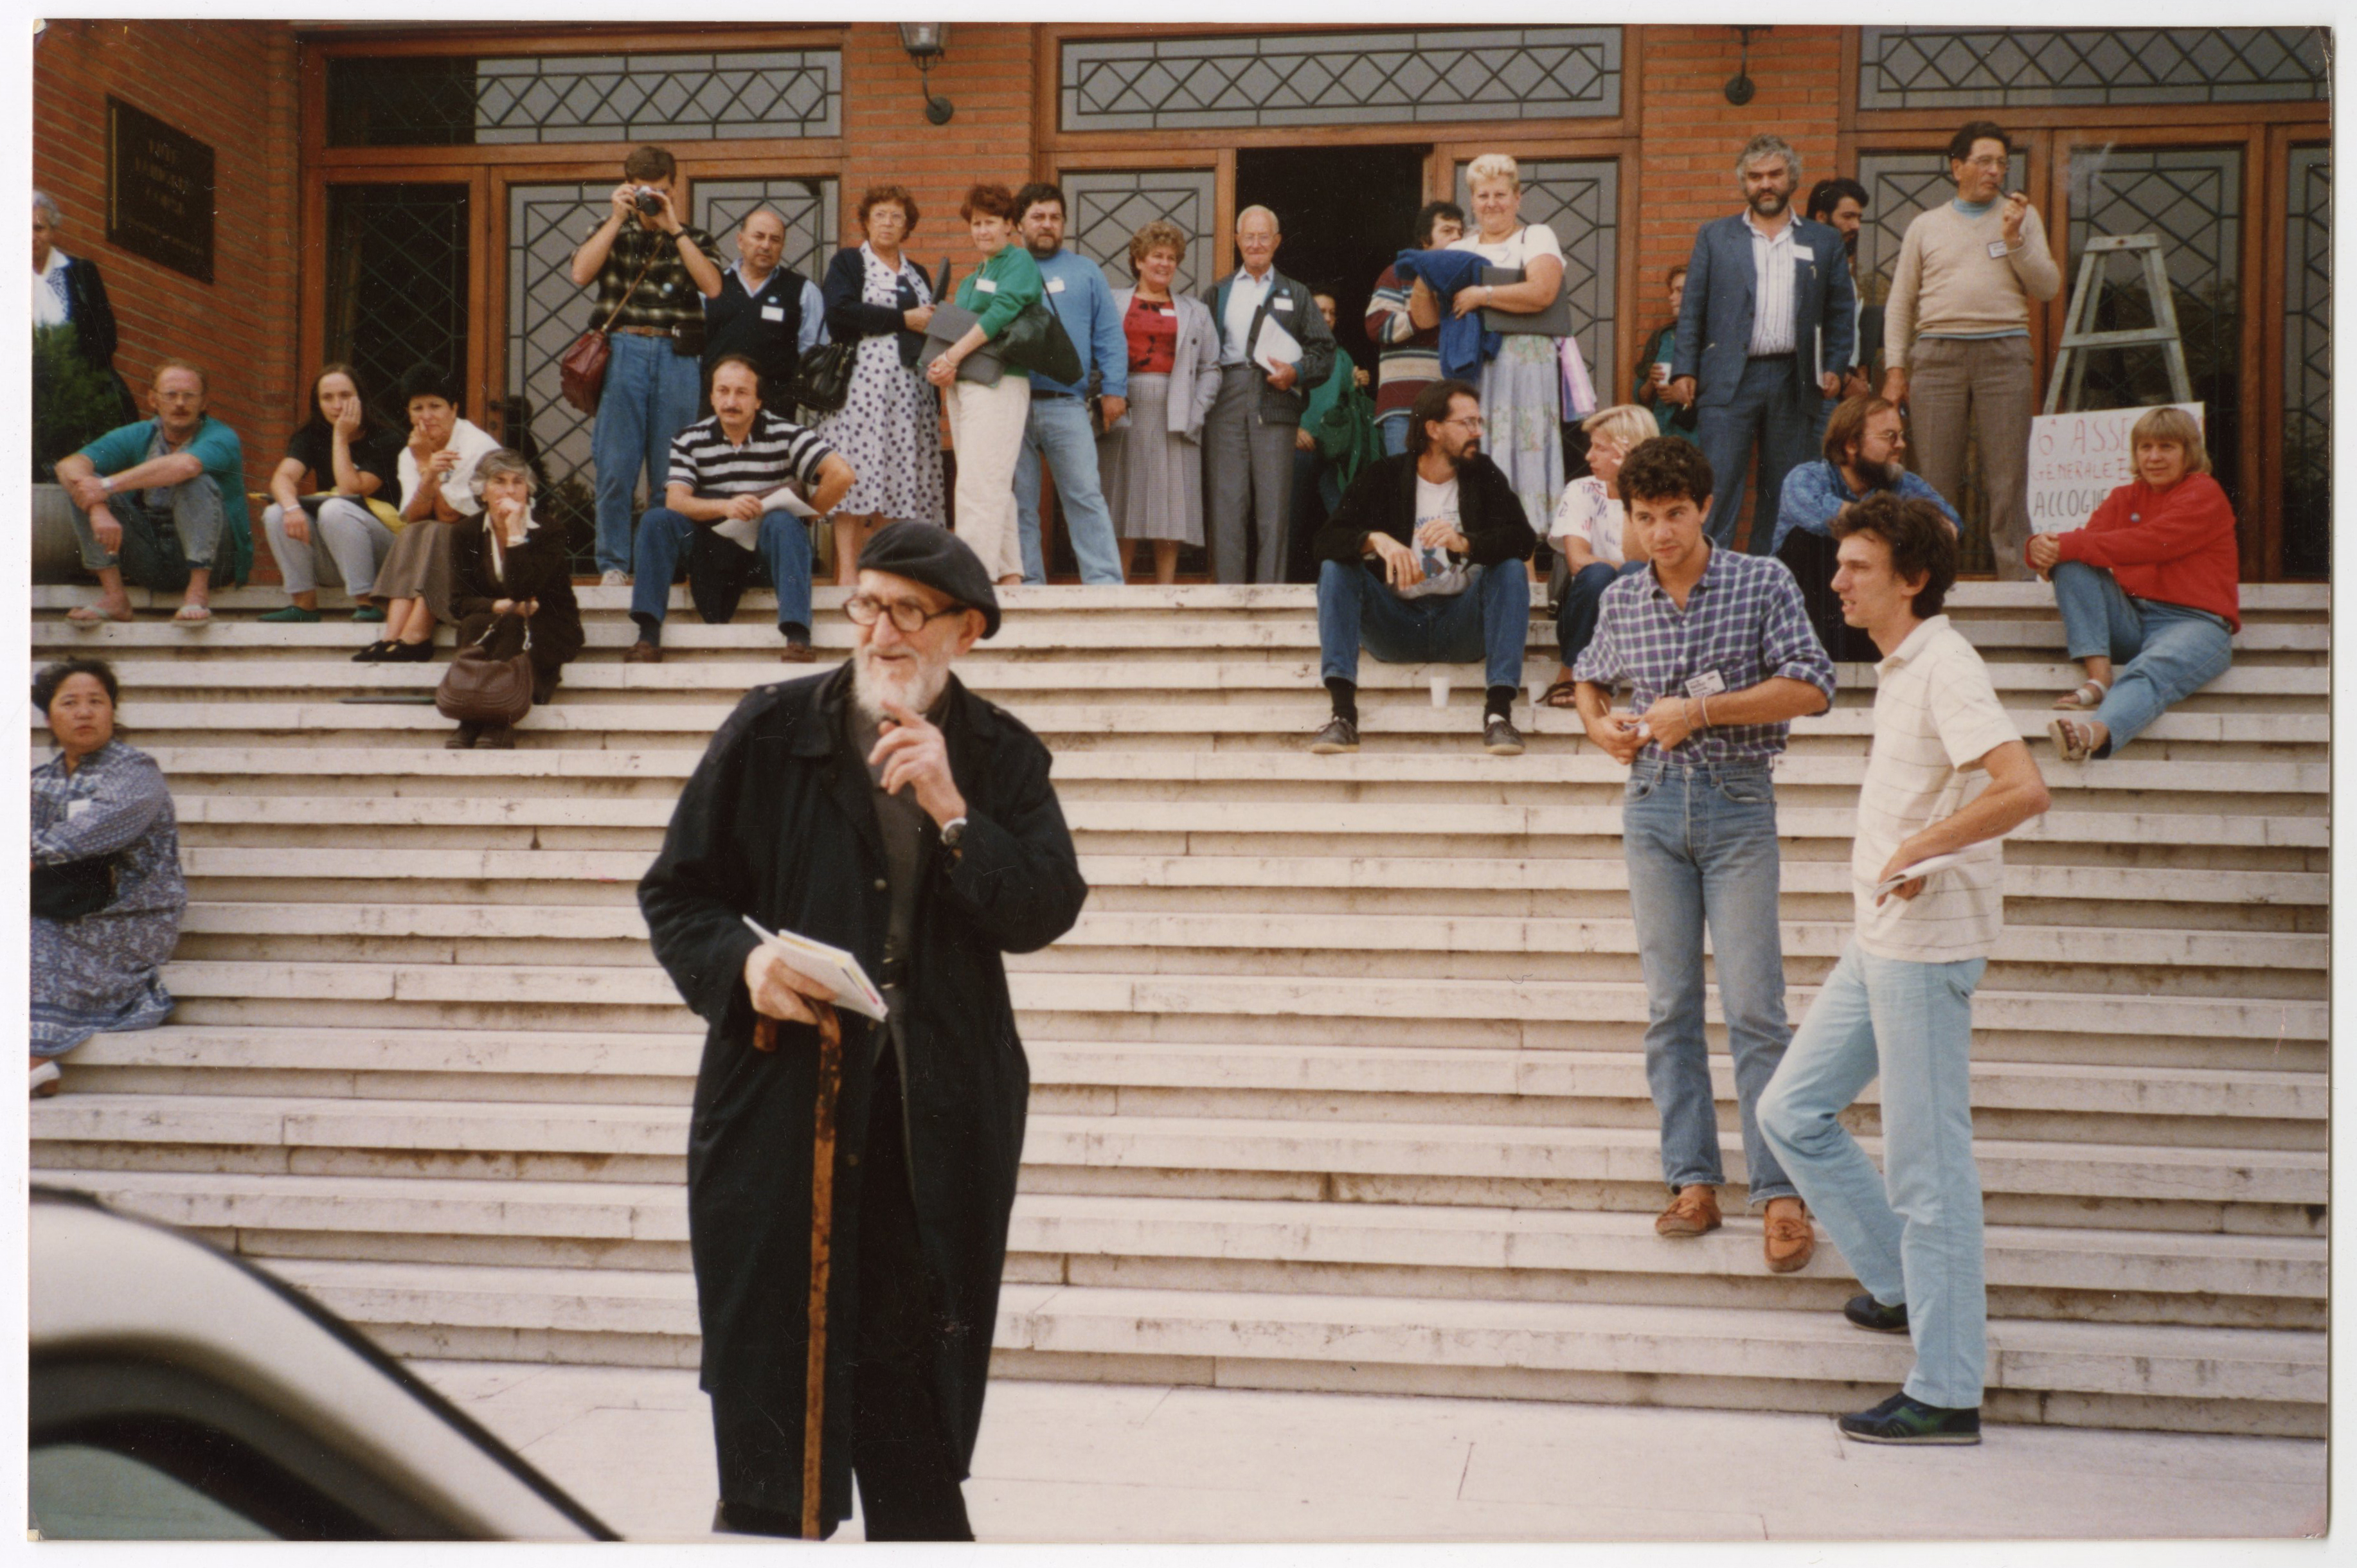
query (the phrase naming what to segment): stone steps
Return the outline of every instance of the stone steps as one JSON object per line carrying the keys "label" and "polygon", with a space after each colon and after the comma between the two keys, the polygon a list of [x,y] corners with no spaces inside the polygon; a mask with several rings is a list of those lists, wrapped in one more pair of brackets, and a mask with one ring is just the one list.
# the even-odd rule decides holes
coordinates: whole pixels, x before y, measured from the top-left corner
{"label": "stone steps", "polygon": [[[1002,1376],[1101,1375],[1108,1362],[1141,1378],[1229,1387],[1383,1389],[1389,1391],[1695,1403],[1750,1408],[1838,1410],[1903,1376],[1912,1354],[1903,1339],[1862,1333],[1832,1315],[1721,1308],[1102,1288],[1014,1283],[1002,1290],[993,1362]],[[2299,1332],[1999,1319],[1990,1325],[1988,1413],[1998,1419],[2097,1423],[2162,1412],[2176,1430],[2321,1435],[2325,1372],[2323,1336]],[[285,1261],[282,1273],[403,1354],[544,1359],[588,1334],[645,1365],[694,1365],[694,1312],[690,1281],[673,1274]]]}
{"label": "stone steps", "polygon": [[[1727,1230],[1675,1245],[1650,1232],[1662,1186],[1641,1043],[1645,1016],[1617,829],[1622,768],[1587,745],[1570,714],[1516,710],[1533,749],[1510,760],[1474,750],[1479,670],[1362,663],[1367,751],[1312,757],[1301,739],[1324,715],[1308,588],[1011,590],[1006,630],[960,664],[972,684],[1044,732],[1093,897],[1073,934],[1009,970],[1033,1070],[1032,1110],[996,1351],[1000,1369],[1025,1374],[1834,1411],[1872,1402],[1905,1369],[1905,1344],[1849,1329],[1836,1309],[1853,1287],[1830,1247],[1796,1277],[1760,1270],[1723,1049],[1712,1060],[1732,1185]],[[693,1365],[695,1326],[684,1252],[684,1123],[702,1033],[647,952],[634,888],[706,737],[745,689],[804,673],[778,664],[766,594],[726,627],[700,626],[676,590],[664,666],[621,666],[627,591],[581,589],[591,650],[511,753],[447,753],[430,706],[331,699],[425,695],[447,667],[350,665],[368,627],[259,625],[276,589],[221,594],[212,627],[65,625],[85,590],[36,589],[35,657],[91,650],[118,660],[131,735],[174,780],[192,895],[167,1028],[92,1041],[68,1062],[69,1093],[32,1106],[33,1165],[49,1178],[211,1233],[308,1287],[401,1353]],[[2235,668],[2115,761],[2063,768],[2043,738],[2051,695],[2073,682],[2044,585],[1964,584],[1952,598],[2057,797],[2008,851],[2009,929],[1977,1000],[1973,1085],[1990,1238],[1992,1419],[2313,1434],[2323,1423],[2330,826],[2329,589],[2250,588]],[[1779,769],[1791,1010],[1797,1019],[1848,932],[1847,851],[1875,674],[1846,664],[1837,710],[1803,725]],[[817,591],[823,658],[850,646],[833,587]],[[1553,678],[1552,625],[1538,615],[1525,676]],[[1847,1118],[1871,1146],[1880,1122],[1872,1090]]]}
{"label": "stone steps", "polygon": [[[1499,1184],[1620,1184],[1659,1191],[1660,1164],[1654,1127],[1403,1124],[1199,1116],[1087,1116],[1048,1113],[1029,1118],[1025,1165],[1047,1173],[1228,1173],[1307,1179],[1303,1197],[1318,1197],[1351,1180],[1459,1184],[1464,1203]],[[686,1139],[686,1106],[97,1093],[59,1097],[32,1110],[31,1135],[38,1144],[228,1145],[307,1155],[311,1164],[347,1150],[458,1155],[487,1148],[523,1154],[681,1160]],[[2323,1204],[2328,1164],[2321,1151],[2128,1145],[1980,1139],[1975,1150],[1986,1192],[1995,1195],[2249,1206]],[[1727,1149],[1730,1182],[1741,1184],[1740,1149]]]}
{"label": "stone steps", "polygon": [[[1725,1230],[1690,1243],[1663,1243],[1645,1214],[1026,1193],[1017,1200],[1010,1238],[1009,1282],[1112,1286],[1180,1269],[1225,1276],[1288,1275],[1292,1288],[1351,1294],[1422,1294],[1451,1299],[1652,1300],[1667,1306],[1700,1287],[1727,1301],[1781,1312],[1835,1311],[1855,1286],[1830,1244],[1797,1277],[1772,1280],[1757,1268],[1758,1223],[1737,1216]],[[36,1179],[76,1181],[121,1208],[202,1231],[246,1256],[546,1268],[600,1267],[674,1273],[686,1268],[686,1196],[676,1185],[124,1173],[37,1173]],[[2136,1233],[1997,1225],[1989,1230],[1987,1271],[1998,1316],[2100,1313],[2106,1320],[2319,1327],[2330,1280],[2322,1237]]]}

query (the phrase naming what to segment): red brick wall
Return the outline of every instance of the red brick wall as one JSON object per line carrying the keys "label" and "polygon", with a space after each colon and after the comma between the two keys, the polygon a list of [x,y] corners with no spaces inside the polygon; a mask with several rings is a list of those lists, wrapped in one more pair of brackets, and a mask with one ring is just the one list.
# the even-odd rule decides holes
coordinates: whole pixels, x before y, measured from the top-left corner
{"label": "red brick wall", "polygon": [[[187,358],[208,371],[210,411],[239,432],[245,449],[249,489],[258,489],[274,467],[301,395],[296,348],[297,160],[296,52],[291,28],[282,22],[51,21],[35,43],[33,182],[64,208],[61,248],[99,264],[118,319],[122,344],[115,362],[135,391],[144,391],[157,361],[168,357]],[[105,101],[109,93],[214,147],[216,164],[215,278],[210,285],[105,242]]]}
{"label": "red brick wall", "polygon": [[1024,25],[961,23],[951,29],[946,59],[931,71],[931,91],[952,102],[955,115],[947,125],[935,126],[926,118],[920,76],[892,25],[859,24],[849,28],[845,62],[845,129],[847,150],[842,181],[845,208],[840,231],[846,243],[857,243],[856,206],[861,190],[873,182],[902,183],[916,197],[922,216],[910,252],[930,271],[946,253],[963,276],[974,254],[956,212],[964,193],[976,181],[996,180],[1017,188],[1030,177],[1033,163],[1033,77],[1039,29]]}
{"label": "red brick wall", "polygon": [[1726,101],[1724,85],[1737,71],[1741,54],[1738,36],[1731,27],[1647,27],[1644,35],[1641,96],[1644,134],[1638,177],[1641,198],[1640,242],[1641,328],[1657,318],[1662,278],[1667,268],[1688,258],[1699,225],[1740,209],[1733,166],[1741,146],[1752,134],[1771,131],[1793,145],[1803,164],[1800,199],[1813,182],[1838,172],[1834,166],[1841,82],[1841,28],[1780,26],[1753,37],[1748,70],[1758,90],[1751,102],[1739,108]]}

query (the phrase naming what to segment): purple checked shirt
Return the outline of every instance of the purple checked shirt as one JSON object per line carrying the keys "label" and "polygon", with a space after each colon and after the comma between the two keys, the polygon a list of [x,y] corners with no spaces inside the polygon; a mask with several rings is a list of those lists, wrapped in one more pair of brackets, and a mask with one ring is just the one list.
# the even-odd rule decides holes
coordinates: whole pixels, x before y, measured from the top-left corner
{"label": "purple checked shirt", "polygon": [[[1728,694],[1779,676],[1808,682],[1833,700],[1835,668],[1807,620],[1800,587],[1781,561],[1715,548],[1682,613],[1660,585],[1652,568],[1620,578],[1605,590],[1595,635],[1575,667],[1575,679],[1605,686],[1633,685],[1632,710],[1641,714],[1660,696],[1687,696],[1690,682],[1714,671]],[[1781,723],[1708,726],[1667,753],[1649,740],[1639,757],[1692,765],[1764,765],[1784,749],[1790,725]]]}

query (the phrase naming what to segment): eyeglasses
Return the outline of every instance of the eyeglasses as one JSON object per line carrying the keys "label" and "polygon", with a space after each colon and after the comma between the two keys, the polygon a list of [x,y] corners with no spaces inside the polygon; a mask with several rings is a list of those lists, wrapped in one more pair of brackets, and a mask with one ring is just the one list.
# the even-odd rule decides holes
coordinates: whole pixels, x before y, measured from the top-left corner
{"label": "eyeglasses", "polygon": [[2010,161],[2008,157],[1981,156],[1960,160],[1971,167],[1994,171],[2004,171],[2009,167]]}
{"label": "eyeglasses", "polygon": [[1485,421],[1480,415],[1456,418],[1438,422],[1445,425],[1454,425],[1478,433],[1485,428]]}
{"label": "eyeglasses", "polygon": [[855,625],[871,626],[888,614],[896,629],[904,635],[914,635],[934,619],[963,613],[968,607],[953,605],[941,611],[925,612],[918,601],[905,599],[885,601],[863,595],[851,597],[844,605],[845,613]]}

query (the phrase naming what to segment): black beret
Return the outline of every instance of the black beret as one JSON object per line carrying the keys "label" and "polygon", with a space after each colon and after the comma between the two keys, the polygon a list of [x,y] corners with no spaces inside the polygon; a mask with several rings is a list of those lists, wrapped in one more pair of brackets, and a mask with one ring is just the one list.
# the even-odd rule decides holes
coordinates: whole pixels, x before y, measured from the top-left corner
{"label": "black beret", "polygon": [[958,604],[980,611],[985,618],[984,639],[996,635],[1001,625],[1001,613],[989,574],[972,548],[948,529],[918,521],[904,520],[888,523],[871,536],[858,557],[857,569],[896,575],[931,587]]}

